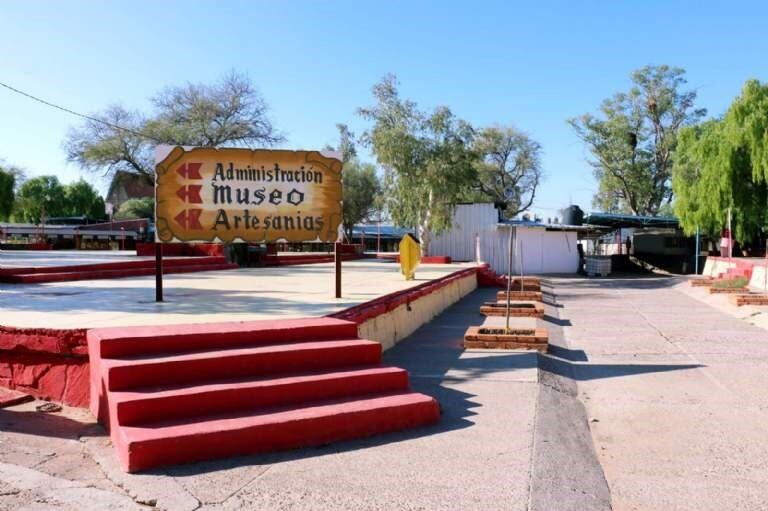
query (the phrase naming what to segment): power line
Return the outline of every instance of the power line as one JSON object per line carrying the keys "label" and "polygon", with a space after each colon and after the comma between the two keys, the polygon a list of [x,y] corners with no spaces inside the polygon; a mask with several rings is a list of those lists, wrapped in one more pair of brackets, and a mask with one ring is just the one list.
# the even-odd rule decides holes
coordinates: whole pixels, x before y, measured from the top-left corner
{"label": "power line", "polygon": [[0,86],[1,86],[13,92],[33,100],[42,104],[64,112],[81,118],[106,125],[115,129],[136,135],[140,137],[160,142],[152,137],[144,133],[128,128],[123,127],[105,120],[85,114],[80,113],[65,107],[55,104],[6,84],[0,81]]}

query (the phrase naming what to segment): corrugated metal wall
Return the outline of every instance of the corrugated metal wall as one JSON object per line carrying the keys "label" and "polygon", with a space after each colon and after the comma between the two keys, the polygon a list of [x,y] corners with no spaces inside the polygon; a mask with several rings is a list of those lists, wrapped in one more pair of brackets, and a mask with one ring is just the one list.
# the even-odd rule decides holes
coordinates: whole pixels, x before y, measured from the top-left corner
{"label": "corrugated metal wall", "polygon": [[447,255],[456,261],[475,261],[475,235],[491,230],[495,232],[495,226],[498,221],[498,212],[492,203],[485,204],[467,204],[459,205],[455,208],[453,226],[451,230],[435,237],[431,244],[430,251],[432,255]]}

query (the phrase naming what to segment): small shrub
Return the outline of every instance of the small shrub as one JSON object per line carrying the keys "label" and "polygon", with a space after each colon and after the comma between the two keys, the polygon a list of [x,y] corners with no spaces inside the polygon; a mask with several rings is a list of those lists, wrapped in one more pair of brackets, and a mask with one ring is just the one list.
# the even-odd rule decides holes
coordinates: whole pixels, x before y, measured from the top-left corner
{"label": "small shrub", "polygon": [[713,283],[713,287],[720,288],[741,288],[746,287],[749,282],[745,277],[737,277],[732,279],[717,281]]}

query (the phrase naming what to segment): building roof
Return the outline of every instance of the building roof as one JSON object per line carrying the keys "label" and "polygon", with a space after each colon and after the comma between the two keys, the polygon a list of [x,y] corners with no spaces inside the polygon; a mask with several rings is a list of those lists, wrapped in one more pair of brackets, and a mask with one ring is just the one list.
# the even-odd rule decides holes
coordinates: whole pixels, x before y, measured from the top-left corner
{"label": "building roof", "polygon": [[584,223],[596,226],[600,226],[616,228],[641,227],[668,227],[675,228],[679,227],[679,220],[673,217],[655,217],[596,212],[590,214],[584,219]]}
{"label": "building roof", "polygon": [[589,226],[570,225],[566,224],[540,222],[529,220],[508,220],[497,223],[497,227],[505,227],[509,226],[535,228],[542,228],[547,230],[568,231],[585,231],[590,230]]}
{"label": "building roof", "polygon": [[382,239],[393,239],[400,240],[406,233],[409,234],[414,235],[413,229],[408,229],[400,228],[390,225],[385,225],[383,223],[380,227],[375,224],[368,224],[364,225],[355,225],[352,230],[352,234],[353,238],[358,238],[362,235],[367,238],[374,238],[380,235]]}

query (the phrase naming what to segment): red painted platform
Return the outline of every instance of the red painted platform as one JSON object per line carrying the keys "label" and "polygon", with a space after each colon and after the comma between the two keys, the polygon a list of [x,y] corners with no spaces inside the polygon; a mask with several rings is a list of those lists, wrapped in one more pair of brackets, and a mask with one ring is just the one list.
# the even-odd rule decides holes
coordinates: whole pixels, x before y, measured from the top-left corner
{"label": "red painted platform", "polygon": [[86,329],[69,329],[19,328],[0,326],[0,386],[30,394],[38,398],[54,400],[73,406],[88,406],[88,362]]}
{"label": "red painted platform", "polygon": [[[0,270],[0,282],[22,284],[68,281],[99,279],[107,279],[151,275],[155,274],[155,260],[150,260],[132,261],[63,266],[33,267],[5,268]],[[163,260],[163,273],[169,274],[232,269],[239,268],[236,264],[227,263],[226,259],[221,256],[210,256],[179,259],[169,258]]]}
{"label": "red painted platform", "polygon": [[91,411],[108,427],[122,465],[129,472],[158,466],[251,453],[296,448],[361,437],[434,423],[439,419],[439,406],[433,398],[410,391],[406,370],[381,366],[381,344],[357,338],[357,324],[333,318],[301,319],[173,326],[97,329],[87,332],[90,360]]}

